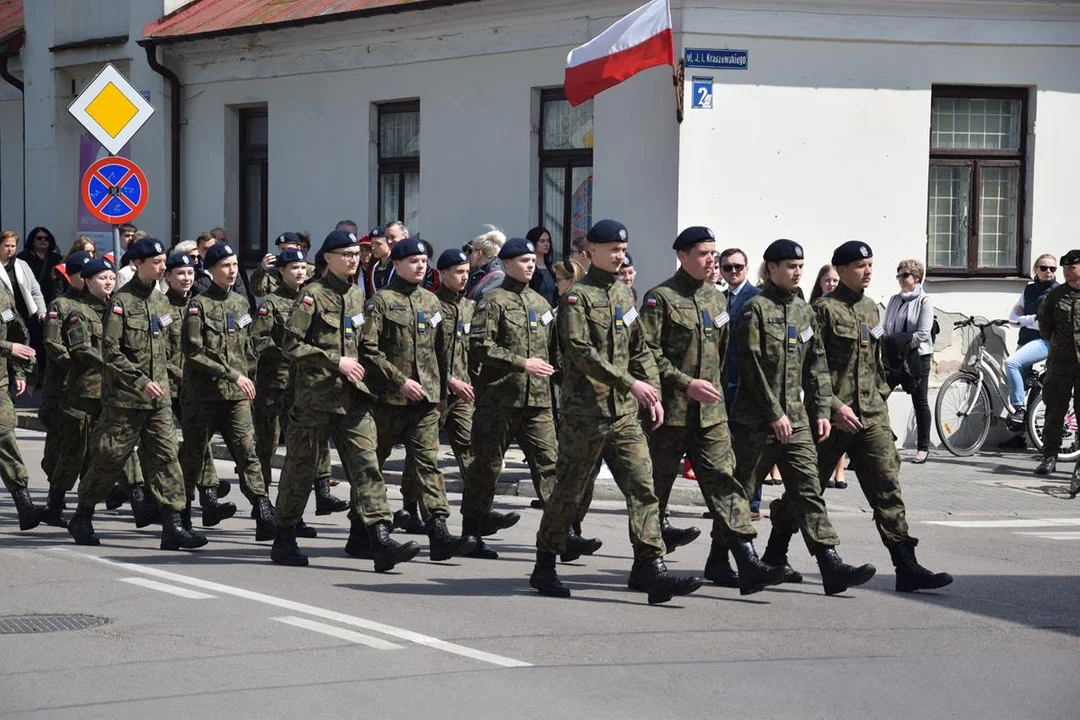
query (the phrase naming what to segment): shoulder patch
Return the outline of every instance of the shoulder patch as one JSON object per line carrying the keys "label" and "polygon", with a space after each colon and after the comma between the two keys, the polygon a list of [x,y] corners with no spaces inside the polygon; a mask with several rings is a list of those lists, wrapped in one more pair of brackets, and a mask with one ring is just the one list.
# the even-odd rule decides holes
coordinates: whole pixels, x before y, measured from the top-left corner
{"label": "shoulder patch", "polygon": [[650,308],[656,307],[658,303],[658,299],[654,296],[649,296],[651,297],[646,298],[645,305]]}
{"label": "shoulder patch", "polygon": [[314,298],[310,295],[305,294],[302,299],[303,303],[310,306],[314,304]]}
{"label": "shoulder patch", "polygon": [[743,316],[743,319],[751,319],[753,312],[748,310],[749,311],[744,312],[742,318]]}
{"label": "shoulder patch", "polygon": [[48,312],[48,318],[51,319],[56,319],[58,318],[58,314],[57,310],[53,309]]}
{"label": "shoulder patch", "polygon": [[268,314],[268,309],[265,305],[261,305],[263,306],[260,306],[258,311],[258,315],[263,316],[269,315]]}
{"label": "shoulder patch", "polygon": [[188,307],[188,314],[191,315],[199,315],[199,307],[193,305]]}
{"label": "shoulder patch", "polygon": [[124,314],[123,307],[119,304],[114,304],[112,308],[113,313],[121,316]]}
{"label": "shoulder patch", "polygon": [[571,304],[576,304],[578,301],[578,296],[573,294],[567,296],[567,302]]}

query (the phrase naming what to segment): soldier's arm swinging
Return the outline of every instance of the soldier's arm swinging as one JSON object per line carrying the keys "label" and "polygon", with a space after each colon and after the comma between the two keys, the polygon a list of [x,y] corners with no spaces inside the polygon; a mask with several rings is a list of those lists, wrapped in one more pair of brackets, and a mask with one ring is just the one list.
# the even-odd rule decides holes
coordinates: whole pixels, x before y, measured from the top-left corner
{"label": "soldier's arm swinging", "polygon": [[738,364],[739,382],[739,393],[745,393],[754,400],[756,405],[762,409],[767,422],[772,423],[787,415],[767,382],[761,362],[762,317],[754,310],[752,300],[749,307],[745,307],[741,317],[736,324],[735,335],[735,350]]}
{"label": "soldier's arm swinging", "polygon": [[399,390],[409,380],[387,357],[378,345],[383,325],[383,309],[378,297],[368,302],[365,322],[361,336],[361,353],[365,360],[365,364],[375,376],[378,382]]}
{"label": "soldier's arm swinging", "polygon": [[294,304],[283,329],[282,351],[285,357],[292,362],[313,359],[327,368],[337,371],[341,357],[338,353],[318,346],[309,341],[309,335],[316,310],[316,300],[310,295],[302,295]]}
{"label": "soldier's arm swinging", "polygon": [[123,384],[136,388],[141,394],[151,382],[151,378],[144,374],[139,367],[132,363],[121,347],[125,325],[123,304],[119,300],[114,300],[111,306],[102,316],[103,327],[102,350],[104,361],[110,368],[122,378]]}
{"label": "soldier's arm swinging", "polygon": [[599,354],[593,345],[589,333],[588,321],[585,316],[584,297],[569,295],[566,297],[578,297],[578,302],[570,303],[566,298],[560,302],[558,325],[563,356],[567,361],[572,363],[589,377],[624,393],[629,393],[636,379],[628,372],[614,366]]}
{"label": "soldier's arm swinging", "polygon": [[47,361],[62,371],[66,371],[70,364],[68,349],[61,338],[61,326],[64,320],[59,317],[58,304],[54,301],[48,313],[44,329],[44,343]]}
{"label": "soldier's arm swinging", "polygon": [[89,366],[100,369],[104,367],[104,361],[99,349],[94,347],[92,334],[89,320],[77,311],[73,311],[63,320],[62,331],[62,337],[68,348],[72,358],[76,358]]}
{"label": "soldier's arm swinging", "polygon": [[644,306],[640,314],[640,322],[644,341],[653,356],[661,381],[669,381],[681,391],[685,392],[694,378],[683,372],[664,355],[662,344],[662,337],[664,321],[667,315],[667,304],[661,295],[648,295]]}
{"label": "soldier's arm swinging", "polygon": [[181,342],[182,351],[185,356],[185,361],[197,367],[205,374],[215,379],[225,379],[234,384],[241,375],[237,372],[231,369],[212,352],[204,343],[202,311],[195,304],[191,304],[185,316]]}
{"label": "soldier's arm swinging", "polygon": [[497,341],[503,313],[502,308],[499,304],[488,299],[486,302],[482,301],[474,318],[472,331],[469,336],[470,344],[470,353],[478,364],[487,364],[500,369],[524,372],[527,358],[514,354],[507,348],[500,345]]}

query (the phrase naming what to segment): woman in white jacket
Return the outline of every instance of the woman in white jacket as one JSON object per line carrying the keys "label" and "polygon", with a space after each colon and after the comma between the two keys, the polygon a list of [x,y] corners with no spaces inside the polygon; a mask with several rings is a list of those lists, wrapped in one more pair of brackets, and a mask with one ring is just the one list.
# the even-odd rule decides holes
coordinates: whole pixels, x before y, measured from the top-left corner
{"label": "woman in white jacket", "polygon": [[[29,265],[23,260],[15,257],[20,237],[12,230],[5,230],[0,233],[0,263],[3,267],[0,278],[9,293],[13,296],[17,308],[30,334],[29,343],[37,353],[37,373],[39,378],[44,366],[43,322],[47,308],[39,283]],[[28,384],[39,385],[37,382],[28,377]]]}
{"label": "woman in white jacket", "polygon": [[913,462],[919,464],[924,463],[929,455],[931,416],[928,400],[928,385],[933,353],[932,329],[934,320],[934,308],[932,300],[924,291],[922,283],[924,276],[924,266],[919,260],[909,259],[899,263],[896,277],[901,291],[890,298],[886,311],[885,332],[890,335],[901,333],[911,334],[911,349],[917,349],[920,360],[915,390],[911,395],[916,416],[917,436],[917,453]]}

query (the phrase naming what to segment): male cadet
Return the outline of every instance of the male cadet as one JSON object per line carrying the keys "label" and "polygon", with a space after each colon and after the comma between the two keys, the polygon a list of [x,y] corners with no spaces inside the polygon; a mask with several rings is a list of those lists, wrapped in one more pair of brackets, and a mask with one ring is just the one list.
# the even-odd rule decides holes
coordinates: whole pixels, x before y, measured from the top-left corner
{"label": "male cadet", "polygon": [[369,236],[371,243],[371,263],[366,273],[364,286],[366,297],[370,299],[377,292],[387,285],[394,272],[390,257],[391,247],[385,227],[379,226],[371,229]]}
{"label": "male cadet", "polygon": [[545,503],[537,539],[537,560],[529,584],[543,595],[568,598],[571,592],[559,581],[555,566],[556,555],[568,552],[571,524],[578,520],[587,484],[593,479],[601,457],[605,460],[627,500],[630,535],[635,558],[628,584],[632,589],[647,591],[650,605],[694,592],[703,584],[700,578],[678,576],[668,571],[663,559],[665,548],[661,535],[658,503],[653,487],[648,447],[638,414],[638,406],[648,409],[653,429],[663,424],[664,412],[658,392],[659,379],[654,358],[644,340],[630,288],[617,280],[629,237],[624,225],[612,220],[600,220],[587,232],[588,248],[592,263],[586,276],[561,297],[557,323],[563,368],[562,399],[556,485]]}
{"label": "male cadet", "polygon": [[[205,291],[191,300],[185,313],[181,344],[184,357],[184,391],[181,396],[183,443],[180,454],[188,497],[192,498],[202,476],[203,459],[214,433],[220,433],[237,468],[243,493],[255,509],[257,542],[274,538],[273,509],[264,487],[259,461],[255,453],[250,401],[255,398],[255,386],[249,376],[254,374],[255,358],[251,329],[252,320],[246,298],[232,291],[239,271],[238,261],[231,246],[220,242],[207,250],[203,265],[214,281]],[[216,486],[199,487],[203,526],[213,526],[235,513],[235,505],[218,506]],[[220,514],[219,507],[230,507],[232,512]]]}
{"label": "male cadet", "polygon": [[167,364],[168,324],[181,321],[171,315],[171,308],[165,295],[155,289],[165,270],[166,252],[160,240],[145,238],[133,243],[127,253],[135,268],[135,276],[116,293],[103,317],[102,353],[104,364],[102,387],[103,412],[91,435],[91,465],[79,486],[79,503],[68,529],[78,545],[100,545],[91,522],[96,505],[105,498],[116,477],[120,477],[137,443],[140,447],[147,486],[162,510],[161,550],[193,549],[205,545],[208,539],[190,530],[190,508],[184,492],[183,474],[178,461]]}
{"label": "male cadet", "polygon": [[[336,230],[327,236],[321,250],[327,269],[323,277],[306,286],[286,320],[283,349],[286,359],[294,363],[294,398],[286,431],[286,458],[279,480],[277,500],[277,528],[270,558],[276,563],[293,566],[306,566],[309,560],[296,545],[296,531],[310,495],[320,452],[332,438],[352,487],[355,518],[348,546],[362,546],[368,557],[374,558],[377,573],[413,559],[421,548],[414,542],[399,544],[390,537],[392,518],[376,453],[376,430],[372,412],[373,395],[364,382],[365,370],[360,361],[359,332],[364,323],[363,293],[352,281],[360,258],[355,235]],[[352,550],[350,554],[359,555],[361,550]]]}
{"label": "male cadet", "polygon": [[680,267],[672,278],[646,293],[641,318],[643,336],[655,358],[660,377],[664,410],[664,424],[648,433],[654,483],[660,507],[662,537],[669,551],[698,537],[697,529],[673,529],[663,515],[684,455],[689,456],[713,520],[712,549],[704,577],[720,585],[727,577],[714,573],[714,555],[726,557],[729,547],[738,563],[740,594],[752,594],[783,581],[783,568],[767,566],[758,559],[751,540],[757,535],[750,518],[750,508],[744,490],[734,476],[735,462],[723,399],[725,355],[728,343],[729,319],[724,298],[707,279],[714,262],[715,234],[708,227],[691,227],[680,233],[673,245]]}
{"label": "male cadet", "polygon": [[15,409],[8,391],[9,383],[9,360],[15,383],[16,394],[20,395],[26,391],[26,374],[34,368],[35,350],[25,343],[28,339],[28,333],[19,316],[13,296],[4,287],[0,286],[0,478],[12,496],[16,506],[21,530],[31,530],[41,523],[41,510],[33,504],[28,487],[29,472],[22,460],[15,436],[17,421]]}
{"label": "male cadet", "polygon": [[[277,260],[281,253],[292,250],[301,250],[301,241],[299,235],[293,232],[285,232],[278,236],[275,242],[279,255],[277,256],[269,253],[265,255],[251,277],[251,289],[253,294],[258,297],[270,295],[281,283],[280,272],[281,266]],[[315,277],[315,269],[314,265],[305,261],[305,275],[301,283]]]}
{"label": "male cadet", "polygon": [[[517,442],[528,459],[538,499],[543,503],[550,494],[555,481],[557,454],[552,404],[551,379],[555,374],[557,336],[550,304],[528,285],[535,271],[536,249],[530,241],[520,238],[507,239],[498,255],[506,272],[502,284],[488,293],[478,304],[469,338],[472,361],[478,366],[476,389],[477,414],[474,419],[472,441],[476,455],[470,484],[465,485],[462,503],[463,531],[481,538],[474,556],[491,559],[499,557],[481,540],[484,534],[514,526],[521,517],[516,513],[500,513],[491,509],[505,452],[513,440]],[[577,558],[592,546],[570,530],[568,552]]]}
{"label": "male cadet", "polygon": [[[264,487],[268,490],[271,482],[271,463],[277,449],[283,424],[293,400],[290,362],[284,355],[285,326],[291,310],[308,275],[308,265],[305,254],[300,249],[287,249],[276,257],[278,284],[274,291],[264,298],[257,312],[253,332],[258,364],[255,383],[256,389],[253,412],[255,431],[255,446],[261,469]],[[319,469],[315,478],[316,514],[320,516],[347,510],[347,503],[333,496],[329,491],[330,459],[328,446],[324,446],[319,455]],[[296,527],[298,537],[316,537],[315,530],[301,521]]]}
{"label": "male cadet", "polygon": [[[770,506],[774,524],[779,514],[788,528],[788,517],[794,517],[810,552],[817,557],[826,595],[833,595],[869,581],[876,569],[868,564],[856,568],[842,562],[834,547],[840,543],[828,517],[817,476],[818,467],[814,436],[823,441],[830,435],[831,382],[813,311],[797,294],[803,267],[803,247],[785,238],[771,243],[764,254],[768,276],[763,292],[747,301],[737,322],[735,339],[740,383],[731,413],[737,475],[749,498],[774,464],[779,466],[787,493]],[[775,544],[771,537],[763,558],[765,563],[784,567],[784,582],[801,582],[802,576],[787,563],[787,541],[778,533]],[[809,419],[807,407],[815,414]],[[815,426],[811,436],[811,420]]]}
{"label": "male cadet", "polygon": [[426,275],[428,259],[419,238],[404,238],[395,244],[390,256],[394,274],[388,285],[367,302],[361,340],[364,360],[379,394],[375,420],[378,428],[378,463],[381,468],[395,443],[405,444],[407,460],[414,466],[420,488],[419,508],[425,517],[432,561],[439,561],[471,553],[479,539],[470,536],[454,538],[448,530],[446,522],[449,512],[444,485],[437,469],[439,412],[438,404],[444,400],[449,341],[454,329],[443,319],[440,300],[419,285]]}
{"label": "male cadet", "polygon": [[1043,397],[1046,404],[1042,457],[1034,472],[1040,476],[1051,475],[1056,469],[1056,458],[1061,449],[1065,416],[1071,399],[1080,404],[1080,250],[1073,249],[1066,253],[1060,260],[1065,282],[1051,290],[1046,296],[1037,312],[1040,336],[1050,343],[1043,389]]}
{"label": "male cadet", "polygon": [[[850,240],[836,248],[831,261],[839,276],[839,284],[833,292],[815,301],[814,306],[828,363],[833,394],[831,400],[832,432],[818,444],[818,474],[822,490],[840,458],[846,453],[870,506],[880,537],[889,551],[896,570],[896,591],[906,592],[944,587],[954,580],[948,573],[935,574],[918,564],[915,553],[918,540],[910,536],[899,481],[900,461],[891,427],[886,399],[892,390],[886,382],[881,356],[881,342],[884,332],[877,303],[864,294],[872,278],[873,254],[868,244]],[[773,530],[768,542],[786,554],[787,542],[798,527],[787,504],[781,504],[771,515]]]}

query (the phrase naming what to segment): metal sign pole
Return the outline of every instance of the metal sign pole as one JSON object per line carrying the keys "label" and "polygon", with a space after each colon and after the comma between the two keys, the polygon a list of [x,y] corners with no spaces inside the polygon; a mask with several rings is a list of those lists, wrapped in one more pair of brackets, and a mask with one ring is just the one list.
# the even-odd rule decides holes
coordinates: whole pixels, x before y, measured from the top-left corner
{"label": "metal sign pole", "polygon": [[113,249],[114,265],[119,268],[122,255],[120,244],[120,225],[112,224],[113,232]]}

